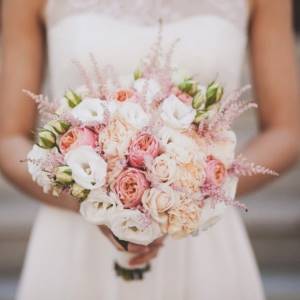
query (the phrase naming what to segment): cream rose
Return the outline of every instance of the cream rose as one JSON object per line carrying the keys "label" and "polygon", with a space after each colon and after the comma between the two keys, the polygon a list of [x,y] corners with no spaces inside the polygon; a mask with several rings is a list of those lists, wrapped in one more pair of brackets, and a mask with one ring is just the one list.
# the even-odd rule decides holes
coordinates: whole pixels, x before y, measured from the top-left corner
{"label": "cream rose", "polygon": [[167,125],[176,129],[185,129],[189,127],[195,118],[196,112],[191,106],[186,104],[179,100],[176,96],[172,95],[165,99],[161,105],[161,113],[160,115],[162,119]]}
{"label": "cream rose", "polygon": [[158,224],[147,217],[143,213],[138,210],[123,209],[116,214],[113,218],[111,224],[111,230],[119,239],[138,244],[143,245],[147,245],[149,244],[162,235],[162,233]]}
{"label": "cream rose", "polygon": [[72,172],[72,176],[75,182],[79,185],[86,189],[91,190],[96,189],[104,185],[105,183],[107,171],[107,165],[100,155],[95,152],[90,146],[81,146],[68,152],[65,158],[67,165],[71,168]]}
{"label": "cream rose", "polygon": [[149,117],[140,105],[136,103],[127,101],[128,102],[121,103],[118,108],[118,112],[121,117],[125,121],[129,124],[137,129],[141,129],[149,124]]}
{"label": "cream rose", "polygon": [[97,189],[90,192],[86,200],[81,203],[80,208],[80,212],[83,217],[89,222],[98,225],[105,225],[110,226],[110,222],[115,213],[117,213],[118,209],[118,204],[116,195],[112,194],[108,195],[101,189]]}

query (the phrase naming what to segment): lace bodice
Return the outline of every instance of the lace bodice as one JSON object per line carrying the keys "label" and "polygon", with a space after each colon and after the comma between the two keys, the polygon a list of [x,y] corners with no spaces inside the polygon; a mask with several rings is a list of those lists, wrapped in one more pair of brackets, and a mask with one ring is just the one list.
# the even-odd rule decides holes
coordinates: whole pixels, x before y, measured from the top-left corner
{"label": "lace bodice", "polygon": [[192,74],[198,74],[199,79],[206,83],[217,78],[225,87],[225,91],[230,91],[239,85],[240,71],[244,56],[244,52],[247,40],[248,0],[193,0],[189,1],[173,0],[48,0],[45,10],[47,29],[50,91],[56,96],[60,95],[67,89],[82,83],[81,77],[72,64],[70,60],[80,60],[85,66],[90,67],[89,54],[92,53],[103,64],[111,64],[122,77],[132,73],[140,61],[147,53],[157,34],[158,28],[158,19],[162,19],[164,24],[163,33],[163,46],[169,45],[179,37],[180,41],[175,51],[174,62],[181,68]]}

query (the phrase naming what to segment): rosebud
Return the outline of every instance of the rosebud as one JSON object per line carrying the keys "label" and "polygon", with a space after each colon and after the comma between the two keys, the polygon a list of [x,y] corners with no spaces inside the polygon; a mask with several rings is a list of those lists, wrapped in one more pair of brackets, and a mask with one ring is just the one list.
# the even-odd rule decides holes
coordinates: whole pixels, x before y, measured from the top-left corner
{"label": "rosebud", "polygon": [[194,97],[192,102],[192,106],[194,109],[198,109],[205,105],[206,100],[206,96],[204,92],[200,90]]}
{"label": "rosebud", "polygon": [[138,79],[142,78],[143,74],[141,70],[139,69],[137,69],[135,70],[133,76],[134,74],[134,80],[138,80]]}
{"label": "rosebud", "polygon": [[55,181],[58,183],[65,185],[71,184],[73,182],[72,173],[71,169],[67,166],[61,166],[57,168],[55,175]]}
{"label": "rosebud", "polygon": [[40,147],[45,149],[49,149],[53,148],[56,144],[56,135],[52,132],[51,131],[46,129],[42,129],[38,134],[38,138],[37,145]]}
{"label": "rosebud", "polygon": [[64,97],[67,101],[69,106],[72,108],[76,107],[82,100],[82,97],[73,91],[72,90],[68,90],[65,94]]}
{"label": "rosebud", "polygon": [[221,86],[217,83],[216,82],[212,82],[212,83],[208,85],[206,93],[206,99],[207,97],[206,106],[207,107],[211,105],[220,101],[223,95],[224,90],[222,86]]}
{"label": "rosebud", "polygon": [[197,112],[194,119],[194,123],[198,124],[209,115],[208,114],[206,111],[202,111],[200,110],[198,111]]}
{"label": "rosebud", "polygon": [[75,183],[74,183],[71,188],[71,195],[76,198],[82,201],[86,199],[90,191],[85,189],[79,185]]}
{"label": "rosebud", "polygon": [[185,80],[178,85],[178,88],[182,91],[187,93],[191,96],[195,96],[198,91],[198,86],[197,82],[191,79],[187,79],[189,80]]}
{"label": "rosebud", "polygon": [[60,134],[64,134],[70,127],[70,124],[64,121],[58,120],[56,121],[50,121],[44,128],[51,131],[54,131],[54,133]]}

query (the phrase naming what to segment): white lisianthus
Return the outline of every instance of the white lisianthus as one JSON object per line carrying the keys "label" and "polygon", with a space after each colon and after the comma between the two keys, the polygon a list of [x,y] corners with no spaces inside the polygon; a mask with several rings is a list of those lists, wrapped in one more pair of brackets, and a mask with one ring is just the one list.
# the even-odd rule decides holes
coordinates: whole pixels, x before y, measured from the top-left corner
{"label": "white lisianthus", "polygon": [[37,184],[43,188],[44,193],[48,193],[50,191],[51,187],[51,181],[46,172],[42,170],[42,164],[41,162],[46,160],[48,155],[51,151],[57,151],[52,149],[53,150],[43,149],[35,144],[32,149],[28,154],[27,156],[28,162],[27,164],[29,173],[31,174],[33,179]]}
{"label": "white lisianthus", "polygon": [[107,166],[106,162],[102,159],[100,155],[95,152],[90,146],[81,146],[69,151],[65,157],[67,165],[71,168],[72,172],[72,176],[75,182],[79,185],[86,189],[91,190],[96,189],[104,185],[105,183],[107,171]]}
{"label": "white lisianthus", "polygon": [[134,127],[138,129],[141,129],[149,124],[149,117],[142,108],[139,104],[132,102],[126,102],[121,104],[120,104],[118,108],[119,115],[129,124]]}
{"label": "white lisianthus", "polygon": [[106,109],[108,109],[106,106],[106,102],[98,99],[96,98],[85,98],[71,111],[72,115],[76,118],[82,122],[90,123],[95,122],[100,123],[100,124],[104,122],[105,118],[105,113]]}
{"label": "white lisianthus", "polygon": [[146,87],[146,96],[145,94],[147,104],[151,104],[155,98],[161,91],[161,87],[159,83],[155,80],[151,79],[146,79],[142,78],[137,80],[134,82],[134,88],[138,93],[142,93]]}
{"label": "white lisianthus", "polygon": [[89,222],[98,225],[105,225],[110,226],[111,219],[118,210],[118,204],[116,196],[114,194],[108,195],[101,189],[91,190],[86,200],[81,203],[80,208],[80,212],[83,217]]}
{"label": "white lisianthus", "polygon": [[138,210],[123,209],[116,214],[113,218],[111,224],[111,229],[114,235],[116,235],[119,239],[138,244],[143,245],[147,245],[149,244],[162,235],[159,225],[155,222],[148,219],[143,213]]}
{"label": "white lisianthus", "polygon": [[193,121],[195,117],[196,112],[192,107],[192,106],[186,104],[179,100],[176,96],[172,95],[165,99],[161,105],[161,117],[166,124],[176,129],[184,129],[189,127]]}
{"label": "white lisianthus", "polygon": [[[212,205],[212,203],[210,199],[206,199],[205,202],[204,207],[200,208],[201,213],[199,230],[203,231],[207,230],[221,220],[226,211],[227,207],[228,207],[224,202],[220,202],[214,205]],[[229,177],[225,182],[223,188],[225,190],[225,194],[231,199],[234,199],[236,192],[236,191],[238,180],[236,177]]]}

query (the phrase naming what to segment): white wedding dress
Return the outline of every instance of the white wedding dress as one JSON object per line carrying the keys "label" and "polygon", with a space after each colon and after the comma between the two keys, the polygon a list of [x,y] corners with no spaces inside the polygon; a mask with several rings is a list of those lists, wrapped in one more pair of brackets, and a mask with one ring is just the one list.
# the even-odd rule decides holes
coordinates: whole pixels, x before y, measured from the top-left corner
{"label": "white wedding dress", "polygon": [[[152,264],[152,271],[146,275],[145,281],[127,283],[116,277],[113,268],[115,249],[100,232],[96,226],[87,223],[78,215],[54,208],[42,206],[34,225],[17,297],[18,300],[164,300],[260,300],[264,299],[259,275],[248,238],[238,212],[229,208],[226,216],[212,229],[197,236],[178,241],[167,240],[158,257]],[[147,53],[157,34],[159,17],[164,20],[164,44],[171,44],[175,39],[180,38],[174,57],[176,64],[207,83],[216,78],[224,84],[225,90],[229,91],[239,86],[240,71],[247,41],[248,0],[195,0],[191,1],[169,0],[109,0],[48,0],[45,9],[45,16],[47,27],[48,51],[48,84],[51,94],[58,98],[66,89],[82,83],[80,75],[72,63],[73,59],[80,60],[85,66],[90,66],[89,53],[93,53],[102,64],[112,64],[121,76],[131,74],[140,60]]]}

